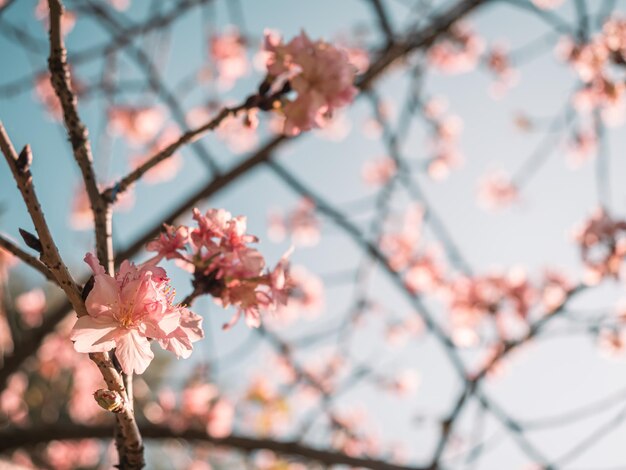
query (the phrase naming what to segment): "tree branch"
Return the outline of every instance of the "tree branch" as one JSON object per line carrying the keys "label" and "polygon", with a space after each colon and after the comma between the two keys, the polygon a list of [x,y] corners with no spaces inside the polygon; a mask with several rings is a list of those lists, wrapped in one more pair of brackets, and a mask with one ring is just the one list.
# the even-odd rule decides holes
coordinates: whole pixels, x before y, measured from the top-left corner
{"label": "tree branch", "polygon": [[[175,431],[167,427],[148,424],[142,424],[141,431],[144,436],[149,439],[179,439],[187,441],[197,441],[247,452],[265,449],[284,455],[299,457],[329,465],[347,465],[353,467],[362,467],[377,470],[426,470],[421,467],[398,465],[375,459],[355,457],[336,451],[318,449],[295,442],[253,438],[236,435],[221,438],[213,437],[200,430],[193,430]],[[59,425],[39,427],[35,429],[17,429],[0,432],[0,453],[26,446],[30,446],[48,442],[52,440],[72,440],[90,438],[108,438],[113,430],[110,426],[88,426],[76,424]]]}

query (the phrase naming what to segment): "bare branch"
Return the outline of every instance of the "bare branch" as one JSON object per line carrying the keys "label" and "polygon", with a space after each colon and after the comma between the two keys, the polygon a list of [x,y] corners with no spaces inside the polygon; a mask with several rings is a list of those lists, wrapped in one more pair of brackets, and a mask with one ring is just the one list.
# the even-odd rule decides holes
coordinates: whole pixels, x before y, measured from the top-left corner
{"label": "bare branch", "polygon": [[25,263],[41,273],[50,281],[56,284],[57,281],[54,275],[46,265],[33,256],[24,251],[10,240],[0,234],[0,247],[11,253]]}

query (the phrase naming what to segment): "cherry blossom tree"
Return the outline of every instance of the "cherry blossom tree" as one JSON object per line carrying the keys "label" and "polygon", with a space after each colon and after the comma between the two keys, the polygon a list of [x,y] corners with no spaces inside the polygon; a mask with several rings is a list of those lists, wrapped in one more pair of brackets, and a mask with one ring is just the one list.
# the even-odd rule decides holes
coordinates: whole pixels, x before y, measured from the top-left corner
{"label": "cherry blossom tree", "polygon": [[0,179],[0,468],[67,468],[302,469],[307,468],[438,469],[505,468],[533,469],[622,468],[626,460],[619,432],[626,430],[626,305],[623,291],[626,273],[626,192],[620,184],[626,107],[626,10],[616,0],[367,0],[304,2],[233,0],[177,0],[144,2],[125,0],[0,0],[0,149],[5,162]]}

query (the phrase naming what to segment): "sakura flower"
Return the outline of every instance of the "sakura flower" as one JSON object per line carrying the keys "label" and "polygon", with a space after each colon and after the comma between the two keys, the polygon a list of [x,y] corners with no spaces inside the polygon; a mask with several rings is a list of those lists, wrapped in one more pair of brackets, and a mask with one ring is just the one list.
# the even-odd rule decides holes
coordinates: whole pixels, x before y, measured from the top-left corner
{"label": "sakura flower", "polygon": [[497,171],[487,175],[479,182],[478,198],[479,204],[484,208],[490,210],[502,209],[510,205],[514,202],[518,200],[519,194],[517,189],[509,177],[503,172]]}
{"label": "sakura flower", "polygon": [[163,122],[165,117],[162,110],[159,108],[148,106],[126,106],[118,105],[108,109],[109,123],[109,130],[115,134],[121,135],[134,145],[143,144],[155,137]]}
{"label": "sakura flower", "polygon": [[213,35],[210,40],[210,52],[215,64],[219,86],[223,89],[230,89],[238,79],[246,74],[249,68],[248,61],[246,55],[245,40],[236,28],[231,28],[220,34]]}
{"label": "sakura flower", "polygon": [[454,74],[467,72],[475,67],[484,48],[484,42],[467,24],[458,22],[453,24],[449,31],[449,35],[429,49],[428,56],[429,62],[435,67],[445,73]]}
{"label": "sakura flower", "polygon": [[284,134],[295,135],[315,127],[322,127],[327,116],[331,115],[334,109],[345,106],[352,101],[357,92],[353,85],[356,73],[356,67],[350,63],[348,55],[345,51],[321,40],[314,42],[303,32],[287,44],[283,44],[281,39],[270,33],[266,33],[265,48],[268,54],[266,63],[269,77],[279,90],[286,81],[297,94],[295,101],[287,100],[282,109],[286,117]]}
{"label": "sakura flower", "polygon": [[[176,228],[165,225],[165,232],[147,245],[148,250],[157,252],[149,263],[153,264],[164,258],[173,259],[194,273],[193,283],[196,294],[209,294],[213,296],[216,303],[224,307],[232,306],[236,307],[236,313],[224,327],[231,328],[243,314],[247,325],[254,328],[260,326],[262,312],[274,312],[282,305],[287,303],[288,293],[292,285],[287,259],[289,251],[282,257],[273,270],[265,270],[265,261],[262,254],[248,245],[257,241],[257,237],[246,233],[247,227],[246,218],[242,216],[234,217],[228,212],[222,209],[210,209],[203,215],[198,209],[194,209],[193,216],[198,225],[194,229],[184,226]],[[173,330],[158,338],[164,348],[170,349],[180,355],[179,347],[183,345],[189,349],[188,339],[193,340],[195,332],[200,329],[195,316],[189,317],[185,311],[181,309],[179,330]]]}
{"label": "sakura flower", "polygon": [[316,215],[314,202],[306,198],[299,201],[298,206],[285,216],[278,212],[271,213],[269,217],[269,226],[268,231],[271,239],[278,242],[281,241],[289,234],[292,240],[296,245],[309,246],[314,246],[319,242],[320,236],[320,223]]}
{"label": "sakura flower", "polygon": [[613,219],[603,208],[599,208],[593,214],[574,234],[575,240],[580,244],[581,256],[586,268],[585,279],[586,284],[596,284],[605,277],[619,278],[623,259],[626,254],[626,221]]}
{"label": "sakura flower", "polygon": [[199,339],[202,335],[199,318],[182,307],[172,305],[173,295],[165,270],[152,264],[135,265],[127,261],[123,262],[119,272],[113,277],[107,274],[94,256],[88,252],[85,259],[94,273],[94,286],[86,300],[87,315],[78,318],[71,335],[75,349],[79,352],[104,352],[116,348],[115,354],[125,373],[143,373],[155,355],[151,351],[149,339],[157,339],[162,346],[172,351],[179,356],[187,357],[192,348],[191,343]]}
{"label": "sakura flower", "polygon": [[380,186],[386,184],[396,173],[397,169],[395,161],[389,157],[385,157],[379,159],[366,162],[363,167],[362,174],[363,179],[368,185],[375,186]]}
{"label": "sakura flower", "polygon": [[22,316],[22,319],[27,326],[32,328],[41,324],[46,306],[46,298],[42,289],[38,288],[19,295],[16,299],[15,302],[16,307]]}

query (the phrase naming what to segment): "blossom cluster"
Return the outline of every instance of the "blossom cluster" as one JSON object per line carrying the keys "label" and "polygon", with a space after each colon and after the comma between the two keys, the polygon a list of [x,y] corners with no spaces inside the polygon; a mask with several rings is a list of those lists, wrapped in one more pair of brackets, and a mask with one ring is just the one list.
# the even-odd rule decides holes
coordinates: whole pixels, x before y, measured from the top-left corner
{"label": "blossom cluster", "polygon": [[193,218],[197,223],[197,227],[182,226],[176,227],[166,225],[164,230],[159,237],[148,244],[146,249],[157,253],[151,262],[157,262],[164,258],[176,260],[183,266],[194,273],[194,287],[197,294],[210,293],[218,303],[225,307],[233,306],[238,310],[225,328],[232,327],[243,314],[249,327],[260,327],[262,311],[276,311],[279,307],[287,305],[291,281],[287,259],[289,252],[284,255],[272,270],[265,270],[265,260],[259,251],[249,245],[257,241],[256,237],[246,233],[246,218],[242,216],[234,217],[228,212],[222,209],[210,209],[203,215],[198,209],[194,209]]}
{"label": "blossom cluster", "polygon": [[626,62],[626,20],[613,18],[605,23],[601,32],[586,43],[577,43],[570,39],[562,40],[557,53],[571,65],[584,85],[576,94],[574,98],[574,104],[579,111],[585,113],[590,113],[596,110],[600,111],[605,122],[612,124],[622,123],[625,115],[626,102],[624,98],[625,87],[623,74],[616,74],[616,66],[623,66]]}
{"label": "blossom cluster", "polygon": [[298,94],[294,100],[285,99],[281,107],[285,115],[284,132],[289,135],[296,135],[303,131],[322,126],[336,108],[344,107],[351,102],[358,92],[353,83],[358,69],[350,61],[350,57],[346,51],[321,40],[313,41],[303,32],[286,44],[276,34],[267,32],[265,39],[265,49],[268,53],[267,62],[268,80],[277,91],[287,83],[290,89]]}

